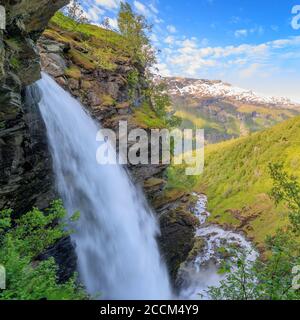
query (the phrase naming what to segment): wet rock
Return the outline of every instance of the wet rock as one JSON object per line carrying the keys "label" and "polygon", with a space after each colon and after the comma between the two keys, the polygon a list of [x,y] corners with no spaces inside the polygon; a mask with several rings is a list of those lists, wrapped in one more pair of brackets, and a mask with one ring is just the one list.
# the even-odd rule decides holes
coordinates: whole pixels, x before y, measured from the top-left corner
{"label": "wet rock", "polygon": [[47,250],[45,253],[38,257],[38,260],[42,261],[50,258],[54,258],[56,263],[58,266],[58,278],[59,282],[64,283],[68,281],[72,277],[77,266],[77,257],[75,251],[75,244],[72,242],[70,237],[65,237],[59,241],[53,246]]}

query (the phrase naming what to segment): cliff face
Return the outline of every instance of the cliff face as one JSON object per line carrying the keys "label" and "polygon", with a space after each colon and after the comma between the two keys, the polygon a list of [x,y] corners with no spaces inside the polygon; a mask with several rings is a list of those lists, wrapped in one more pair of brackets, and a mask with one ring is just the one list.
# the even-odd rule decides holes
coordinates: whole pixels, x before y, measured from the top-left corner
{"label": "cliff face", "polygon": [[47,147],[45,132],[36,104],[30,95],[25,93],[25,87],[33,83],[40,78],[40,65],[36,42],[51,17],[57,10],[68,2],[67,0],[45,0],[41,1],[23,0],[0,1],[6,10],[6,29],[0,32],[0,161],[1,165],[0,176],[0,209],[8,207],[13,209],[20,214],[28,210],[35,205],[41,208],[46,207],[52,197],[51,162]]}
{"label": "cliff face", "polygon": [[[42,209],[48,206],[51,200],[55,199],[55,192],[53,186],[51,157],[48,151],[46,131],[38,109],[38,93],[35,87],[25,89],[40,78],[40,61],[36,43],[37,39],[43,31],[50,18],[57,10],[68,2],[67,0],[15,0],[13,1],[0,1],[1,5],[5,6],[7,23],[6,29],[0,32],[0,210],[4,208],[12,208],[16,214],[20,215],[35,206]],[[59,274],[60,280],[66,280],[74,272],[76,265],[76,259],[70,238],[65,238],[47,252],[44,257],[54,256],[60,268]]]}

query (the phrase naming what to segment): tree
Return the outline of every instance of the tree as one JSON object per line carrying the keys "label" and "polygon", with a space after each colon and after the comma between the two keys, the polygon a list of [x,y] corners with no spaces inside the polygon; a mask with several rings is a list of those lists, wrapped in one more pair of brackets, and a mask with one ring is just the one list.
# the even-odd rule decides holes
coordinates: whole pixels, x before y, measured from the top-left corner
{"label": "tree", "polygon": [[76,0],[72,0],[69,5],[66,6],[64,10],[64,13],[75,22],[77,23],[75,24],[84,24],[89,23],[89,20],[86,15],[85,12],[80,3],[80,1]]}
{"label": "tree", "polygon": [[300,185],[297,178],[284,171],[282,164],[269,164],[270,174],[273,180],[273,186],[271,195],[277,205],[282,202],[289,208],[289,222],[288,226],[279,229],[274,236],[268,236],[265,242],[265,246],[268,253],[268,257],[266,261],[259,260],[253,265],[247,263],[245,259],[239,260],[237,264],[233,264],[235,270],[229,273],[226,279],[222,281],[219,287],[209,289],[209,293],[213,299],[225,299],[246,300],[250,299],[277,300],[300,300],[300,290],[295,289],[294,285],[295,279],[292,271],[295,267],[300,266],[300,247],[299,243],[300,227]]}
{"label": "tree", "polygon": [[276,204],[283,202],[287,205],[290,211],[289,215],[291,227],[294,233],[300,235],[300,185],[296,176],[290,175],[284,171],[282,163],[276,164],[271,164],[269,165],[271,176],[274,182],[274,186],[272,190],[271,194],[274,199]]}
{"label": "tree", "polygon": [[104,19],[102,23],[103,27],[108,30],[112,30],[111,29],[110,19],[108,17],[104,18]]}
{"label": "tree", "polygon": [[140,15],[134,13],[130,5],[126,2],[121,2],[118,17],[118,26],[120,34],[123,35],[124,43],[133,61],[134,62],[141,63],[143,67],[148,67],[152,65],[155,61],[155,57],[151,49],[150,42],[149,38],[147,36],[147,32],[151,32],[151,26],[147,22],[144,16]]}

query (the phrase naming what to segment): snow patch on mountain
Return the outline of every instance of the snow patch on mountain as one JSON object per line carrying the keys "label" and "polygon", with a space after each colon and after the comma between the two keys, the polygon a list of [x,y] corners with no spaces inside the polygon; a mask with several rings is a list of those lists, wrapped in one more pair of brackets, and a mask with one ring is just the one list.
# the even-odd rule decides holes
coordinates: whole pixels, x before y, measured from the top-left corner
{"label": "snow patch on mountain", "polygon": [[275,97],[265,96],[255,93],[254,91],[243,89],[221,81],[201,80],[194,79],[176,78],[166,78],[169,89],[168,91],[170,95],[179,96],[177,95],[184,96],[189,95],[194,97],[203,98],[220,98],[238,101],[245,103],[260,105],[278,106],[295,109],[300,109],[300,104],[293,102],[288,98],[282,97]]}

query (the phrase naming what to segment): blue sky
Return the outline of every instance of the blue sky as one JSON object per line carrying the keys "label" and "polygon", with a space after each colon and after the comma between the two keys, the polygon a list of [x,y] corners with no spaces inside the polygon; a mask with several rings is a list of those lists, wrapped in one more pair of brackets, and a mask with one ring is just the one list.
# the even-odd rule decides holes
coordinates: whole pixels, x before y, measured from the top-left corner
{"label": "blue sky", "polygon": [[[149,21],[153,26],[152,42],[155,47],[160,50],[158,67],[163,75],[213,79],[219,79],[247,89],[252,89],[263,94],[289,97],[300,102],[300,30],[294,30],[291,25],[293,5],[300,4],[300,0],[172,0],[130,0],[134,10],[146,16]],[[116,15],[121,0],[90,0],[82,2],[89,17],[94,23],[100,23],[104,17],[110,17],[112,26],[116,27]]]}

